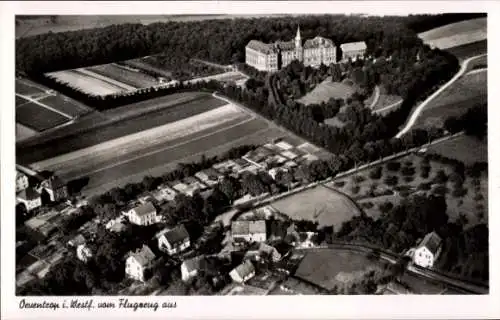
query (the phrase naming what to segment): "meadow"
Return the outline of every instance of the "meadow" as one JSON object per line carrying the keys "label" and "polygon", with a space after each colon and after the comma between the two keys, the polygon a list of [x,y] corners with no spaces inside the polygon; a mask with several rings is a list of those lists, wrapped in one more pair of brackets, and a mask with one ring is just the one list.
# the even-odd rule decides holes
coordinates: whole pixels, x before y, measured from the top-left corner
{"label": "meadow", "polygon": [[355,91],[354,87],[348,84],[341,82],[332,82],[331,79],[326,79],[315,87],[313,90],[298,100],[300,102],[306,105],[313,104],[318,104],[322,102],[327,102],[331,98],[342,99],[346,99],[352,95]]}

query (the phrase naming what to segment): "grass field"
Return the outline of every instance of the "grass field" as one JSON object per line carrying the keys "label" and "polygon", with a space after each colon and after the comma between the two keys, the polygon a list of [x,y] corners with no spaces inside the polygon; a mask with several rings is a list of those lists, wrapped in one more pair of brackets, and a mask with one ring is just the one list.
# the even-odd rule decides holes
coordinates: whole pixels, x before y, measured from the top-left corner
{"label": "grass field", "polygon": [[105,64],[86,68],[85,69],[103,76],[126,84],[136,88],[143,88],[152,87],[158,83],[155,78],[140,72],[135,72],[127,69],[118,65],[112,64]]}
{"label": "grass field", "polygon": [[24,79],[16,79],[15,82],[15,92],[22,95],[28,96],[37,95],[43,93],[45,93],[46,89],[38,85]]}
{"label": "grass field", "polygon": [[271,204],[274,208],[292,218],[297,220],[304,219],[318,222],[320,226],[329,226],[331,225],[338,226],[343,222],[361,213],[358,207],[342,194],[331,190],[323,186],[318,186],[279,200]]}
{"label": "grass field", "polygon": [[313,250],[308,250],[306,255],[302,260],[295,274],[296,277],[304,279],[317,285],[330,290],[336,287],[343,287],[353,281],[357,280],[366,272],[373,270],[383,270],[383,264],[380,262],[371,261],[362,253],[351,252],[346,250],[332,249],[315,249]]}
{"label": "grass field", "polygon": [[21,141],[37,134],[37,131],[22,125],[18,123],[16,123],[16,141]]}
{"label": "grass field", "polygon": [[446,49],[485,40],[487,37],[487,18],[478,18],[476,19],[462,21],[450,24],[424,32],[419,34],[419,37],[427,44],[433,47],[437,47],[441,49]]}
{"label": "grass field", "polygon": [[297,101],[306,105],[319,103],[323,102],[327,102],[331,98],[346,99],[352,95],[356,91],[353,87],[347,84],[338,82],[333,82],[329,79],[328,79],[317,85],[314,89],[303,97]]}
{"label": "grass field", "polygon": [[239,81],[248,78],[242,74],[238,72],[230,71],[232,72],[227,72],[210,76],[192,79],[187,81],[189,83],[195,83],[200,81],[204,81],[215,80],[223,82],[234,82]]}
{"label": "grass field", "polygon": [[483,103],[487,102],[487,71],[481,71],[466,74],[445,90],[428,105],[426,107],[417,120],[416,127],[441,126],[448,116],[459,116],[463,114],[471,107],[478,103]]}
{"label": "grass field", "polygon": [[447,49],[446,51],[454,55],[461,61],[462,61],[470,57],[478,55],[487,53],[487,40],[483,40],[481,41],[475,42]]}
{"label": "grass field", "polygon": [[463,162],[467,165],[470,165],[476,162],[488,162],[488,148],[487,137],[484,141],[480,141],[475,138],[463,135],[429,147],[426,152],[435,153],[447,157],[452,157]]}
{"label": "grass field", "polygon": [[139,58],[137,59],[127,60],[122,62],[124,65],[141,70],[148,72],[152,72],[156,74],[158,74],[168,79],[170,79],[172,75],[172,73],[167,70],[155,67],[143,61],[144,58]]}
{"label": "grass field", "polygon": [[70,116],[74,117],[82,115],[92,111],[92,109],[86,107],[81,104],[61,95],[52,95],[41,99],[38,101],[60,111]]}
{"label": "grass field", "polygon": [[[377,102],[374,106],[372,110],[377,111],[394,104],[400,101],[402,102],[402,101],[401,97],[396,95],[380,94],[379,98]],[[396,109],[392,109],[390,110],[394,110]]]}
{"label": "grass field", "polygon": [[[45,143],[39,144],[32,144],[24,147],[18,146],[18,162],[27,164],[54,157],[55,156],[91,146],[113,139],[176,121],[217,108],[226,103],[207,95],[202,99],[193,100],[182,103],[171,105],[172,97],[164,97],[150,101],[146,101],[126,107],[130,110],[132,108],[150,107],[156,109],[155,111],[134,117],[130,117],[118,122],[91,130],[79,132],[73,128],[67,130],[75,130],[76,134],[58,139],[54,140],[50,140]],[[175,102],[183,97],[176,96]],[[86,126],[93,125],[90,121]],[[112,115],[116,116],[116,110]],[[161,105],[166,105],[163,109]]]}
{"label": "grass field", "polygon": [[26,100],[26,102],[16,108],[16,121],[26,127],[31,128],[37,131],[42,131],[62,124],[70,120],[68,118],[55,112],[41,106]]}

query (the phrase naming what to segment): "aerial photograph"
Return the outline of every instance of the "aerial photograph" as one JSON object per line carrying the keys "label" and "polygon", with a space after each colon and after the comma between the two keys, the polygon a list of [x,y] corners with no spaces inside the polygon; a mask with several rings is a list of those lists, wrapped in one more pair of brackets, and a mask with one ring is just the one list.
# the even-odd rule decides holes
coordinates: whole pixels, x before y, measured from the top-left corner
{"label": "aerial photograph", "polygon": [[330,295],[489,295],[489,280],[487,58],[487,13],[451,13],[396,15],[365,14],[171,15],[15,15],[15,189],[15,296],[133,296]]}

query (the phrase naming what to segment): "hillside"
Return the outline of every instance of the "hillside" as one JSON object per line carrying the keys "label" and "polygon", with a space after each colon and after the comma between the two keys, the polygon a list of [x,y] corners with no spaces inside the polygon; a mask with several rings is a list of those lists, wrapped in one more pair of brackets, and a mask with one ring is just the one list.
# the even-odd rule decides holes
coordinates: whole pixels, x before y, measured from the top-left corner
{"label": "hillside", "polygon": [[423,32],[418,35],[424,42],[432,47],[437,47],[441,49],[446,49],[480,41],[487,39],[487,18],[477,18],[475,19],[467,20],[450,24]]}

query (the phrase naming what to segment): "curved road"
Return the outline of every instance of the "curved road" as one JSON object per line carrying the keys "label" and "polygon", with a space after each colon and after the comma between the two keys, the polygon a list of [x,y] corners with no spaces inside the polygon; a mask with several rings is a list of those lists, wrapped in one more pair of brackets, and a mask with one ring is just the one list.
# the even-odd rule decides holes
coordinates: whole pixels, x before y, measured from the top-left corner
{"label": "curved road", "polygon": [[468,68],[468,64],[472,61],[476,59],[488,55],[486,54],[482,54],[475,56],[471,57],[463,61],[461,68],[455,75],[455,76],[431,95],[415,109],[410,118],[407,122],[404,127],[395,137],[400,138],[410,130],[415,123],[417,119],[426,106],[442,92],[450,86],[457,80],[466,72]]}
{"label": "curved road", "polygon": [[378,101],[380,97],[380,90],[379,86],[376,86],[375,89],[375,95],[374,99],[371,104],[370,103],[369,109],[373,109],[378,102]]}

